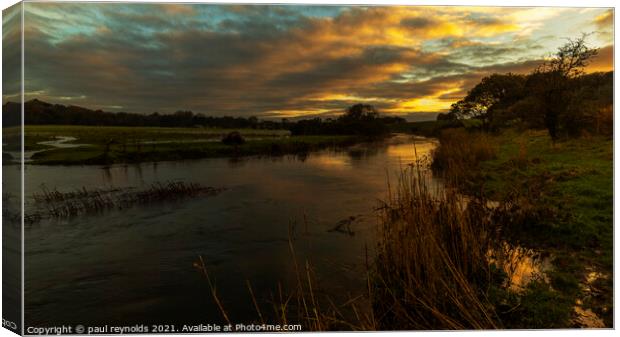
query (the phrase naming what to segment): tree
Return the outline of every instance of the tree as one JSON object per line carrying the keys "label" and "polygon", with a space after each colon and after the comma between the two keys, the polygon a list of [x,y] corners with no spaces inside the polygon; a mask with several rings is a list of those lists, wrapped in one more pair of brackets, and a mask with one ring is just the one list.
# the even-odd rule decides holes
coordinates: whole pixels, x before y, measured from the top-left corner
{"label": "tree", "polygon": [[351,121],[370,120],[375,119],[379,117],[379,113],[375,107],[371,105],[367,104],[358,103],[349,107],[345,110],[345,114],[340,116],[339,120],[344,121]]}
{"label": "tree", "polygon": [[495,114],[500,110],[504,110],[523,96],[523,90],[525,82],[525,76],[509,73],[507,74],[493,74],[484,78],[473,88],[468,93],[466,97],[452,105],[449,114],[458,119],[466,119],[473,118],[480,119],[483,123],[483,127],[487,128],[492,124]]}
{"label": "tree", "polygon": [[436,118],[437,121],[445,121],[454,120],[456,119],[454,115],[449,113],[439,113]]}
{"label": "tree", "polygon": [[259,123],[259,119],[255,116],[252,116],[248,118],[248,122],[250,125],[250,127],[254,129],[257,128],[257,127]]}
{"label": "tree", "polygon": [[572,86],[577,78],[583,75],[585,67],[589,64],[592,58],[598,53],[598,49],[587,47],[586,40],[587,35],[583,34],[579,39],[569,39],[567,43],[560,47],[550,60],[544,62],[529,76],[526,86],[537,99],[538,110],[542,114],[545,126],[553,142],[559,138],[561,129],[569,133],[575,132],[577,127],[574,123],[579,118],[572,118],[566,115],[570,110],[569,105],[572,100],[570,95],[574,92]]}
{"label": "tree", "polygon": [[385,117],[381,118],[378,110],[373,106],[368,104],[358,103],[347,108],[344,114],[338,117],[334,123],[337,131],[342,134],[355,134],[371,138],[376,138],[386,134],[390,131],[387,126]]}

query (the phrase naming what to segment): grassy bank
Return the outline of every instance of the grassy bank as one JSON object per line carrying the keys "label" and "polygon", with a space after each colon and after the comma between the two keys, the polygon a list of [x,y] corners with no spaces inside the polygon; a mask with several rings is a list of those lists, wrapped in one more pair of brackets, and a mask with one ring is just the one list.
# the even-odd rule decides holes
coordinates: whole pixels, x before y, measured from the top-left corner
{"label": "grassy bank", "polygon": [[590,310],[603,319],[606,326],[611,326],[613,314],[612,278],[613,260],[613,144],[611,139],[596,136],[567,140],[553,145],[545,131],[506,131],[498,135],[471,134],[461,130],[453,130],[442,134],[440,147],[435,154],[434,169],[446,175],[448,181],[465,193],[500,201],[506,213],[499,219],[503,238],[513,243],[546,252],[552,257],[553,269],[548,272],[550,282],[535,282],[520,299],[521,306],[514,311],[514,327],[570,327],[575,325],[575,311]]}
{"label": "grassy bank", "polygon": [[[220,141],[222,136],[234,130],[205,128],[112,127],[67,126],[25,126],[25,151],[41,151],[33,154],[31,164],[65,165],[130,163],[192,159],[212,157],[225,157],[259,155],[305,154],[307,152],[334,146],[338,147],[345,146],[361,141],[358,137],[342,135],[326,136],[289,136],[288,131],[248,129],[237,130],[247,141],[242,145],[226,145]],[[63,143],[61,147],[54,147],[44,142],[56,140],[56,137],[70,137],[75,138]],[[5,135],[10,140],[11,129],[4,129]],[[10,143],[4,150],[13,150]]]}

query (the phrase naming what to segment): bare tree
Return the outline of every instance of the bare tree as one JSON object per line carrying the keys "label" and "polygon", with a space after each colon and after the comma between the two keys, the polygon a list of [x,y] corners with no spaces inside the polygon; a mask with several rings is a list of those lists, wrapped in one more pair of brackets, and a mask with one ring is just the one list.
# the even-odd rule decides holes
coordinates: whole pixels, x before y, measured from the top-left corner
{"label": "bare tree", "polygon": [[538,105],[543,115],[544,122],[551,138],[555,141],[559,136],[559,129],[562,116],[568,109],[568,105],[570,101],[570,90],[573,80],[581,76],[593,57],[598,54],[598,49],[589,47],[586,42],[587,34],[582,34],[582,36],[576,39],[568,39],[567,43],[560,47],[550,60],[546,61],[537,68],[528,78],[529,83],[525,86],[530,88],[538,99]]}

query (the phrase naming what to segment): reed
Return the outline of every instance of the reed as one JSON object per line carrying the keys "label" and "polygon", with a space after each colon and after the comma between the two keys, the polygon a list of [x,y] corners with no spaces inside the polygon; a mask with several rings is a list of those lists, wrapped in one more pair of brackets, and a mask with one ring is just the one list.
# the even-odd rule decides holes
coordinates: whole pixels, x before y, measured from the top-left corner
{"label": "reed", "polygon": [[372,309],[377,320],[379,329],[413,329],[420,330],[455,329],[486,329],[502,327],[488,296],[488,289],[492,286],[493,268],[488,254],[497,240],[497,227],[492,220],[491,212],[483,200],[463,198],[452,189],[444,188],[431,191],[427,180],[419,166],[403,171],[395,188],[391,190],[381,209],[381,221],[378,227],[379,239],[375,264],[371,274],[372,286]]}
{"label": "reed", "polygon": [[485,133],[481,133],[469,132],[462,129],[447,129],[442,132],[439,138],[440,144],[433,153],[433,158],[431,168],[445,180],[448,185],[462,187],[472,187],[467,185],[471,183],[475,175],[479,173],[478,164],[482,161],[495,158],[498,150],[491,136]]}
{"label": "reed", "polygon": [[40,203],[47,203],[62,202],[73,199],[86,198],[94,197],[103,194],[112,193],[121,191],[122,190],[117,188],[109,189],[94,189],[90,190],[85,187],[79,188],[73,191],[65,192],[60,192],[56,189],[51,190],[43,183],[40,187],[40,192],[34,192],[32,196],[35,202]]}
{"label": "reed", "polygon": [[74,191],[64,192],[49,189],[43,185],[40,192],[32,194],[37,208],[36,212],[26,215],[27,223],[34,223],[43,219],[56,218],[69,218],[82,215],[96,214],[115,209],[120,210],[136,206],[162,202],[166,202],[205,196],[213,196],[221,193],[225,189],[206,186],[196,183],[174,182],[161,183],[157,181],[144,190],[136,190],[132,188],[120,189],[88,189],[83,187]]}

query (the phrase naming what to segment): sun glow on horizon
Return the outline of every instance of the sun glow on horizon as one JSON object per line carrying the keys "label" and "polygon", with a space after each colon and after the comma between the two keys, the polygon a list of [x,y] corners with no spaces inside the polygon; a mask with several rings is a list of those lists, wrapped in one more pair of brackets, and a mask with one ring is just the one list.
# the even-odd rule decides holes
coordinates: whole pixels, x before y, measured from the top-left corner
{"label": "sun glow on horizon", "polygon": [[[601,53],[587,71],[613,70],[613,10],[605,8],[399,6],[308,6],[203,4],[59,3],[31,2],[24,5],[24,47],[30,55],[26,59],[25,92],[40,94],[27,96],[52,103],[67,103],[90,108],[121,107],[127,112],[148,113],[172,113],[178,110],[188,110],[214,116],[264,116],[276,118],[293,118],[303,116],[335,116],[354,103],[368,103],[389,114],[402,115],[419,112],[444,112],[483,77],[495,73],[526,73],[546,55],[552,53],[569,37],[577,37],[584,31],[595,31],[590,37],[591,46],[601,48]],[[5,89],[3,102],[18,96],[19,87]],[[6,31],[7,46],[21,35]]]}

